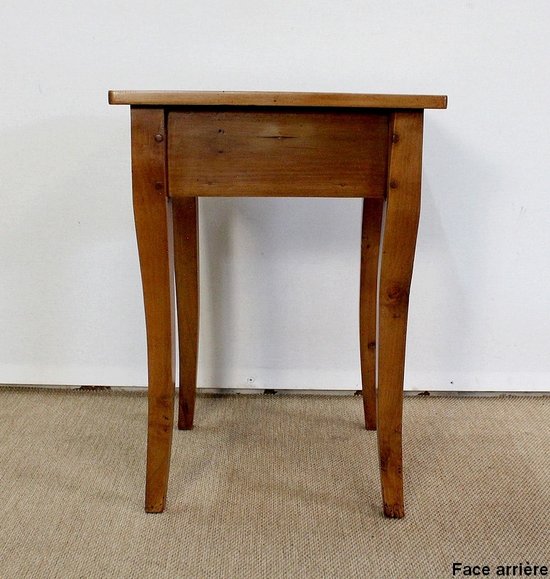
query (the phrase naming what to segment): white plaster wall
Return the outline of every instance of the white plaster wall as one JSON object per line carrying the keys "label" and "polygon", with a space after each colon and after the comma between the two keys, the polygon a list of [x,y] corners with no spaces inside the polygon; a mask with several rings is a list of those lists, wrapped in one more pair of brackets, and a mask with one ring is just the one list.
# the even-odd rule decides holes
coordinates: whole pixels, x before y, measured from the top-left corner
{"label": "white plaster wall", "polygon": [[[449,110],[426,113],[423,206],[411,300],[406,385],[409,389],[550,391],[550,111],[550,36],[550,4],[544,1],[404,0],[156,1],[4,0],[0,6],[0,383],[144,385],[146,381],[144,318],[130,196],[129,117],[127,108],[107,106],[107,89],[278,90],[449,94]],[[360,224],[359,200],[210,199],[201,201],[202,316],[199,385],[208,387],[356,389],[359,384],[357,307]]]}

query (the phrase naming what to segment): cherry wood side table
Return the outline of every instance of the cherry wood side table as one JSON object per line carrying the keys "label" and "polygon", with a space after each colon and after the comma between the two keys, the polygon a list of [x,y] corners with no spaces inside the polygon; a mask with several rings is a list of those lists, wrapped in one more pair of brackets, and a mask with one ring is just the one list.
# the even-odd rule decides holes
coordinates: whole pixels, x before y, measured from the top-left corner
{"label": "cherry wood side table", "polygon": [[179,429],[192,429],[195,404],[199,313],[197,198],[203,196],[363,197],[360,290],[360,356],[366,429],[378,431],[378,447],[384,514],[389,517],[403,518],[402,430],[403,384],[408,303],[420,207],[424,109],[446,109],[446,96],[307,93],[144,91],[109,91],[109,103],[131,106],[133,201],[146,316],[148,368],[148,431],[145,511],[162,512],[165,508],[173,427],[175,382],[174,313],[176,302],[179,333]]}

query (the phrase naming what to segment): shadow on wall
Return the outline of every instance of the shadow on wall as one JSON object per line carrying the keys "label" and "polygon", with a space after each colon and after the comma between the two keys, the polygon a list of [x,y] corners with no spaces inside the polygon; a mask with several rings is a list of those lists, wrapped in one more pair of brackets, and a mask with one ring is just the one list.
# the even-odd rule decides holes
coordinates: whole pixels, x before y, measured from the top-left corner
{"label": "shadow on wall", "polygon": [[358,349],[358,304],[360,233],[362,202],[356,199],[248,198],[201,199],[201,368],[204,372],[199,378],[199,384],[212,387],[316,387],[310,382],[297,384],[299,369],[313,378],[319,370],[337,377],[339,372],[349,374],[344,385],[333,379],[333,387],[356,388],[359,382]]}
{"label": "shadow on wall", "polygon": [[[22,127],[3,135],[2,221],[0,247],[3,276],[0,298],[4,331],[0,337],[1,382],[140,385],[146,384],[145,333],[142,297],[132,211],[128,116],[122,114],[118,123],[110,117],[64,118]],[[354,389],[359,386],[358,307],[361,201],[356,199],[220,198],[201,200],[201,341],[199,385],[210,387],[315,387],[322,381],[325,387]],[[453,367],[460,371],[484,371],[476,349],[484,331],[478,319],[472,286],[483,286],[490,253],[483,243],[490,206],[500,186],[497,169],[480,162],[484,155],[459,145],[440,126],[429,121],[426,130],[423,205],[411,299],[410,327],[406,384],[413,389],[441,388],[422,377],[448,373]],[[459,390],[450,373],[444,387]]]}
{"label": "shadow on wall", "polygon": [[133,385],[145,382],[145,344],[141,292],[131,202],[128,120],[121,118],[119,125],[111,118],[78,116],[60,118],[17,128],[3,134],[2,156],[4,160],[1,193],[3,210],[0,242],[3,282],[0,292],[3,331],[0,340],[0,363],[3,367],[1,382],[71,384],[87,383]]}
{"label": "shadow on wall", "polygon": [[413,390],[438,389],[456,390],[472,386],[463,381],[464,374],[478,375],[486,370],[479,355],[479,345],[488,329],[480,327],[478,311],[479,290],[483,287],[485,274],[491,258],[484,242],[491,211],[486,200],[503,185],[497,167],[488,164],[483,153],[461,145],[441,124],[431,122],[428,117],[425,132],[422,208],[411,296],[407,357],[407,373],[406,386]]}

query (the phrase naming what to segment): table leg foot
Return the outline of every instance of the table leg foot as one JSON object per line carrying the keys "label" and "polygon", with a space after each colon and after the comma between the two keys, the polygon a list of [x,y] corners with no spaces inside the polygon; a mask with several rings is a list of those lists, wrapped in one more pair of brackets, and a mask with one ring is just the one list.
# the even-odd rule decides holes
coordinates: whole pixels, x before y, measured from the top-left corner
{"label": "table leg foot", "polygon": [[399,503],[390,505],[385,503],[384,506],[384,513],[385,517],[390,518],[404,518],[405,514],[403,502]]}
{"label": "table leg foot", "polygon": [[165,501],[160,502],[162,503],[156,504],[152,504],[150,505],[146,503],[145,508],[145,512],[149,514],[160,513],[164,512],[165,505]]}

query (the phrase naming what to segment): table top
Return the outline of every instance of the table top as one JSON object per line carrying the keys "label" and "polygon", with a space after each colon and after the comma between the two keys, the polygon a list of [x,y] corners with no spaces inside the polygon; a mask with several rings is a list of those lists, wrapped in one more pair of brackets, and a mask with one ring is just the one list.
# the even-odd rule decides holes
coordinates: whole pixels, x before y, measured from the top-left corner
{"label": "table top", "polygon": [[447,105],[447,96],[441,95],[364,94],[350,93],[323,93],[279,92],[181,91],[128,91],[110,90],[109,95],[109,103],[115,105],[159,106],[243,106],[282,107],[326,107],[357,108],[408,109],[445,109]]}

